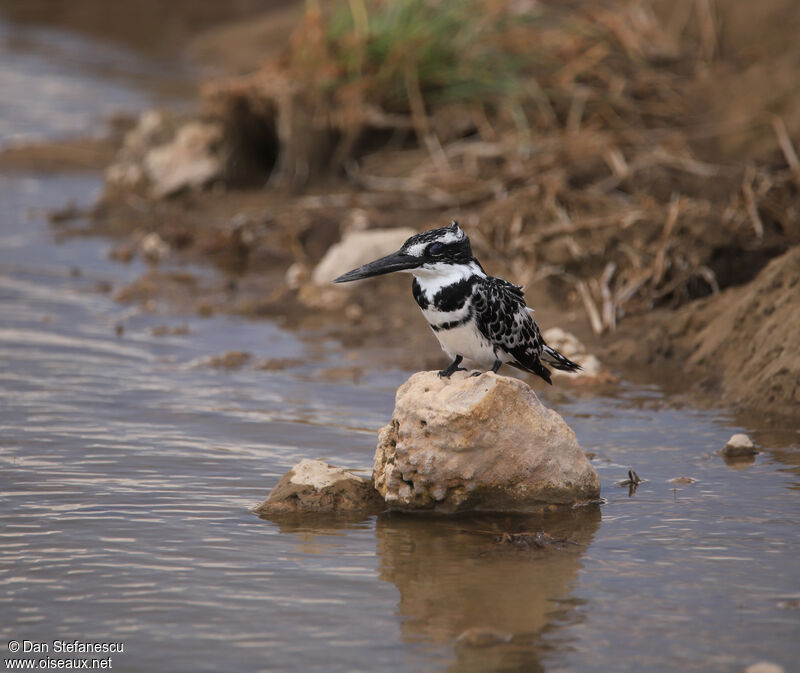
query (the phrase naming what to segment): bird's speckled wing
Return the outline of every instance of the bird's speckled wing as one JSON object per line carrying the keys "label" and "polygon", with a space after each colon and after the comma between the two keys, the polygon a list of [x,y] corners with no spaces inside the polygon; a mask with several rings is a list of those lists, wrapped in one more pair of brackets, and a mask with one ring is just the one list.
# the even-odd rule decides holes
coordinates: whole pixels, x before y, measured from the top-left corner
{"label": "bird's speckled wing", "polygon": [[493,345],[511,355],[522,368],[538,373],[543,367],[539,360],[543,347],[543,341],[538,327],[526,307],[522,288],[501,279],[489,276],[481,281],[476,287],[473,297],[474,312],[478,329]]}

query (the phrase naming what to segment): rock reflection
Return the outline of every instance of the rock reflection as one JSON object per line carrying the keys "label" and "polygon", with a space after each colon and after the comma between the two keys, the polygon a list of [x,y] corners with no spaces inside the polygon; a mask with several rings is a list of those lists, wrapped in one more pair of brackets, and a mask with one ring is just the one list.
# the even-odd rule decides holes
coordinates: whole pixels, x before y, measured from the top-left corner
{"label": "rock reflection", "polygon": [[[541,633],[569,620],[564,606],[581,567],[581,557],[601,523],[601,512],[597,505],[563,513],[505,516],[439,517],[385,514],[377,518],[376,533],[381,579],[395,584],[400,592],[399,607],[402,635],[406,642],[453,646],[454,660],[451,667],[453,671],[541,670]],[[522,537],[514,533],[544,531],[544,536]]]}
{"label": "rock reflection", "polygon": [[337,514],[305,513],[286,513],[288,514],[259,515],[261,519],[277,526],[280,534],[290,534],[294,536],[296,549],[299,553],[318,555],[330,553],[334,546],[330,541],[331,537],[346,535],[350,530],[368,528],[371,524],[370,515],[359,513]]}

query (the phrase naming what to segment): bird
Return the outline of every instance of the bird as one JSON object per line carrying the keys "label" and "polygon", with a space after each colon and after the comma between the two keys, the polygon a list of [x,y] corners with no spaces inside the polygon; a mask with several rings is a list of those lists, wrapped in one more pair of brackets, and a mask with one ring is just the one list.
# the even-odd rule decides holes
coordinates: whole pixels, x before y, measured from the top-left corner
{"label": "bird", "polygon": [[[505,280],[488,275],[474,255],[467,235],[454,219],[450,225],[413,235],[395,252],[350,271],[334,279],[333,283],[345,283],[396,272],[413,274],[412,294],[443,350],[453,361],[438,374],[447,379],[456,371],[468,371],[461,363],[472,362],[478,369],[497,373],[503,363],[534,374],[552,384],[551,373],[546,364],[563,371],[574,372],[583,368],[546,344],[525,300],[522,288]],[[472,376],[479,376],[483,371],[476,371]]]}

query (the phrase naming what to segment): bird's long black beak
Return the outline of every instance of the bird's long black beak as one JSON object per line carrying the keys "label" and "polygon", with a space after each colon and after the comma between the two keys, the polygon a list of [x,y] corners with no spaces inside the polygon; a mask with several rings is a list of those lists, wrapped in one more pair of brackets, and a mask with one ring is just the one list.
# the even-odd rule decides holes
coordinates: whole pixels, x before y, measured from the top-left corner
{"label": "bird's long black beak", "polygon": [[333,280],[334,283],[340,283],[349,282],[409,269],[419,266],[423,262],[420,258],[402,253],[398,251],[348,272]]}

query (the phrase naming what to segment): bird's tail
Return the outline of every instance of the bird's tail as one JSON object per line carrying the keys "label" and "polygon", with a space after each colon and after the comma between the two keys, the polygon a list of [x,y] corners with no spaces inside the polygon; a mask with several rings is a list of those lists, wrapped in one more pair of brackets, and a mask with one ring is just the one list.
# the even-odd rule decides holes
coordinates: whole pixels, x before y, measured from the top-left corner
{"label": "bird's tail", "polygon": [[582,367],[578,364],[570,360],[556,350],[546,345],[544,345],[541,357],[541,360],[556,369],[570,372],[575,371],[582,370]]}

